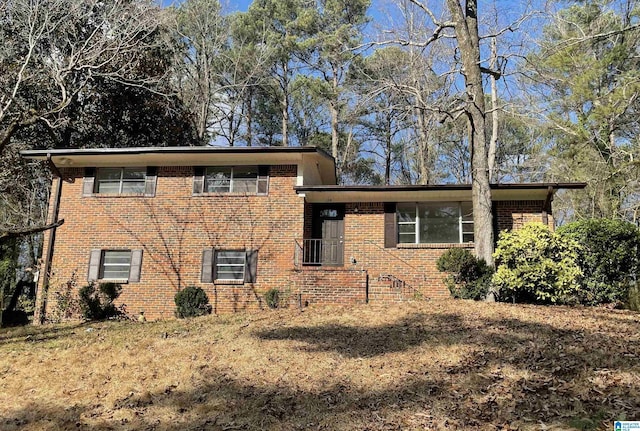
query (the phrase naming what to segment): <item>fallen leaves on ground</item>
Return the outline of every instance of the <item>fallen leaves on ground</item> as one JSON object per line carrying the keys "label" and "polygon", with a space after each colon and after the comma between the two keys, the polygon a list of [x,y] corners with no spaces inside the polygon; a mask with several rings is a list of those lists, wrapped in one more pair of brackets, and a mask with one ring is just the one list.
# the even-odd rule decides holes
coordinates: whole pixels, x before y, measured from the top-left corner
{"label": "fallen leaves on ground", "polygon": [[572,308],[478,303],[454,300],[402,304],[384,307],[323,308],[293,309],[152,323],[114,322],[57,325],[0,330],[0,430],[110,429],[137,430],[417,430],[609,430],[614,420],[640,420],[640,314],[599,308]]}

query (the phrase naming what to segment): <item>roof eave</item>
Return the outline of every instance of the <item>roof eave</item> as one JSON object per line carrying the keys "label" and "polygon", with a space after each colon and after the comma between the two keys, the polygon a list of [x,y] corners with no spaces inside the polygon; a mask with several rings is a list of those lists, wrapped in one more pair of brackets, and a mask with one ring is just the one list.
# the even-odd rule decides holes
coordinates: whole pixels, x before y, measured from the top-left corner
{"label": "roof eave", "polygon": [[329,184],[335,184],[335,165],[332,157],[322,149],[311,146],[305,147],[154,147],[120,148],[70,149],[26,150],[20,152],[21,156],[25,158],[45,161],[49,160],[59,167],[105,167],[128,166],[194,166],[216,164],[226,165],[241,164],[298,164],[303,163],[303,158],[310,158],[325,166],[326,176]]}
{"label": "roof eave", "polygon": [[[471,200],[472,187],[468,184],[449,184],[445,185],[376,186],[301,186],[295,188],[297,193],[304,195],[307,201],[314,203],[330,202],[337,203],[360,202],[397,202],[430,201],[454,201]],[[546,200],[551,190],[552,194],[559,189],[581,189],[585,187],[586,183],[516,183],[512,184],[492,184],[492,199],[498,201],[519,200]]]}

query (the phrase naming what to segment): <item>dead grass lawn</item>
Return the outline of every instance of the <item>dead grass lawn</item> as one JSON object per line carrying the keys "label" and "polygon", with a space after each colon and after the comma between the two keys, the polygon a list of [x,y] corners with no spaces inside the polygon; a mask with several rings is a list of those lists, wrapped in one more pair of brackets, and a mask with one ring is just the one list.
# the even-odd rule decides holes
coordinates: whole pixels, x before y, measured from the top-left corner
{"label": "dead grass lawn", "polygon": [[61,429],[124,430],[424,430],[516,430],[612,429],[613,420],[640,420],[640,314],[617,310],[489,304],[458,301],[409,303],[391,307],[321,308],[269,311],[259,313],[154,323],[112,322],[77,325],[62,325],[0,330],[0,430],[57,430]]}

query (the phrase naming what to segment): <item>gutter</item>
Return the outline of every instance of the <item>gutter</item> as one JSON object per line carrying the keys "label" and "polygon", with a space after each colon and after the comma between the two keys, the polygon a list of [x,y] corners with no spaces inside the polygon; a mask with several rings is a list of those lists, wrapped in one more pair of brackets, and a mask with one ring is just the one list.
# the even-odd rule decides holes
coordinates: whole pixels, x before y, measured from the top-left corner
{"label": "gutter", "polygon": [[[45,256],[44,271],[42,278],[42,285],[40,294],[41,299],[38,311],[38,324],[43,324],[45,319],[49,279],[51,268],[51,264],[54,248],[57,226],[54,226],[51,230]],[[63,178],[59,170],[52,161],[50,152],[47,156],[47,162],[52,172],[57,178],[57,182],[55,192],[55,198],[53,202],[53,211],[51,223],[58,223],[59,209],[61,197]]]}

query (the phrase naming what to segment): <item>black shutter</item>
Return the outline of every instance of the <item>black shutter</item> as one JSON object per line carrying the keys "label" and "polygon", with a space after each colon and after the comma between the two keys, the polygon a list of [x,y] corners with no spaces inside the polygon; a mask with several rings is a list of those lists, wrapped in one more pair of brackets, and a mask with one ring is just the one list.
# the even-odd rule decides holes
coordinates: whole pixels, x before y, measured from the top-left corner
{"label": "black shutter", "polygon": [[131,250],[131,259],[130,272],[128,282],[140,282],[141,276],[141,272],[142,256],[143,250],[141,249]]}
{"label": "black shutter", "polygon": [[258,250],[247,250],[246,255],[245,283],[255,283],[257,276],[257,270]]}
{"label": "black shutter", "polygon": [[397,233],[396,210],[396,203],[384,203],[384,248],[395,248],[397,245],[397,239],[398,233]]}
{"label": "black shutter", "polygon": [[269,173],[269,166],[262,165],[258,167],[257,188],[257,195],[268,195]]}
{"label": "black shutter", "polygon": [[95,174],[96,170],[95,168],[87,167],[85,169],[83,183],[83,187],[82,196],[91,196],[94,192]]}
{"label": "black shutter", "polygon": [[99,249],[93,249],[90,253],[90,257],[87,281],[95,281],[99,279],[102,254],[102,251]]}
{"label": "black shutter", "polygon": [[201,279],[201,283],[213,283],[213,271],[214,249],[205,249],[202,256]]}
{"label": "black shutter", "polygon": [[205,168],[203,167],[194,167],[194,177],[193,190],[193,194],[202,194],[204,191],[204,184]]}
{"label": "black shutter", "polygon": [[145,179],[145,187],[144,196],[150,197],[154,197],[156,193],[157,171],[157,167],[149,166],[151,167],[147,167]]}

